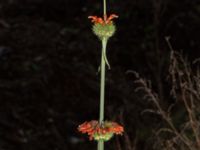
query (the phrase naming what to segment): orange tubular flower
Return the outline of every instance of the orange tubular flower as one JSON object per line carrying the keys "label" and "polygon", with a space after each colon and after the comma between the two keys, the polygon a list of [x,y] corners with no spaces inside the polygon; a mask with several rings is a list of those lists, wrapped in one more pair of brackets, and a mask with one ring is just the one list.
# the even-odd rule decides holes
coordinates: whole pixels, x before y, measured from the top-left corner
{"label": "orange tubular flower", "polygon": [[92,23],[104,25],[112,23],[112,21],[114,18],[118,18],[119,17],[115,14],[111,14],[107,19],[107,16],[104,17],[104,19],[100,17],[94,16],[90,16],[87,18],[92,19],[91,21]]}
{"label": "orange tubular flower", "polygon": [[95,16],[90,16],[87,18],[92,19],[91,22],[94,23],[104,24],[104,20],[102,18]]}
{"label": "orange tubular flower", "polygon": [[97,120],[93,120],[89,122],[84,122],[84,123],[80,125],[79,124],[78,131],[82,133],[87,133],[89,137],[90,140],[100,140],[107,141],[111,139],[111,138],[114,134],[118,134],[122,135],[123,131],[124,133],[124,128],[117,123],[115,122],[106,121],[102,124],[100,125]]}
{"label": "orange tubular flower", "polygon": [[117,134],[122,134],[124,130],[122,126],[118,125],[118,124],[113,122],[112,125],[111,132],[113,132]]}

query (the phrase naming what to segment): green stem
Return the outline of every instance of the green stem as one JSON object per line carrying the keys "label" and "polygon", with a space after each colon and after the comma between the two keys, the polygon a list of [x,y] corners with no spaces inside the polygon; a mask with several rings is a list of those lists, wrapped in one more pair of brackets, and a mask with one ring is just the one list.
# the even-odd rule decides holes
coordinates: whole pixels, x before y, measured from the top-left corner
{"label": "green stem", "polygon": [[[99,123],[102,124],[104,119],[104,110],[105,94],[105,69],[106,61],[105,63],[104,53],[106,50],[107,43],[107,39],[105,38],[103,38],[102,41],[102,47],[101,62],[101,69],[100,67],[101,72],[100,87],[100,110],[99,119]],[[102,141],[98,141],[98,150],[104,150],[104,142]]]}
{"label": "green stem", "polygon": [[[100,68],[101,72],[100,87],[100,110],[99,123],[102,124],[104,119],[104,109],[105,93],[105,64],[106,64],[105,60],[105,56],[104,56],[106,51],[107,41],[106,37],[105,39],[104,37],[102,40],[102,47],[101,62],[101,66]],[[107,18],[107,15],[106,10],[107,12],[106,8],[107,8],[106,4],[106,0],[103,0],[103,10],[104,22]],[[104,150],[104,141],[98,141],[98,150]]]}
{"label": "green stem", "polygon": [[102,40],[102,47],[101,62],[101,66],[100,70],[101,68],[101,72],[100,87],[100,110],[99,123],[101,124],[103,122],[104,118],[104,106],[105,90],[105,66],[106,64],[104,56],[104,52],[106,51],[107,40],[108,39],[104,38]]}
{"label": "green stem", "polygon": [[104,141],[98,141],[98,150],[104,150]]}
{"label": "green stem", "polygon": [[106,0],[103,0],[103,12],[104,20],[106,20],[107,14],[106,10],[107,12]]}

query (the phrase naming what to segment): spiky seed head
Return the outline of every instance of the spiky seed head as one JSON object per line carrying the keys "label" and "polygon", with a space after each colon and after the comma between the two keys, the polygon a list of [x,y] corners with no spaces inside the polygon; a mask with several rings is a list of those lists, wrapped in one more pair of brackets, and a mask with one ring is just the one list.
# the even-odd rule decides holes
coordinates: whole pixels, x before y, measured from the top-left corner
{"label": "spiky seed head", "polygon": [[109,39],[109,38],[113,36],[116,30],[116,28],[114,24],[113,23],[105,24],[104,24],[97,23],[93,25],[93,30],[94,34],[100,38],[100,39],[105,38]]}

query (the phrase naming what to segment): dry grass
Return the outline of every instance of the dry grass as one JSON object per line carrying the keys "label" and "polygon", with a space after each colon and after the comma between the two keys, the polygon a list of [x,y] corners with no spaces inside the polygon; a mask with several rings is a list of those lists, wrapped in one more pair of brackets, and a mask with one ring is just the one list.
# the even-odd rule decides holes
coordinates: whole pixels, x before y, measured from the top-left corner
{"label": "dry grass", "polygon": [[[168,79],[171,83],[170,97],[176,101],[169,106],[167,110],[162,107],[161,103],[162,101],[158,95],[152,90],[151,86],[146,79],[142,79],[136,72],[135,74],[138,79],[134,82],[140,85],[135,91],[141,91],[145,93],[144,99],[151,101],[154,105],[156,109],[149,109],[144,111],[159,114],[162,118],[166,124],[158,130],[156,132],[155,137],[156,139],[154,145],[154,149],[165,150],[200,150],[200,116],[199,118],[200,110],[200,72],[199,68],[193,69],[192,68],[189,62],[185,59],[178,53],[172,50],[170,57],[170,63]],[[175,117],[179,110],[176,111],[176,113],[173,113],[172,109],[174,109],[175,105],[182,105],[181,110],[183,112],[181,118],[185,119],[176,120],[179,119]],[[198,60],[191,64],[197,64]],[[178,125],[176,123],[177,121],[180,122]]]}

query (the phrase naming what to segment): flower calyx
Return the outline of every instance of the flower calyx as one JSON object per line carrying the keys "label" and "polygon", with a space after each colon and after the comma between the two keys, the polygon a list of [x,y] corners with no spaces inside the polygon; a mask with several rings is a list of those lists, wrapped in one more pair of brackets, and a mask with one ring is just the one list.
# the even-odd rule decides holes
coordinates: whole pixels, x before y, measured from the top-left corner
{"label": "flower calyx", "polygon": [[97,121],[95,120],[91,120],[93,121],[85,122],[78,127],[78,131],[82,133],[87,133],[89,137],[90,140],[102,141],[106,141],[110,140],[113,136],[114,134],[121,135],[124,131],[124,127],[115,122],[107,121],[106,121],[101,124]]}
{"label": "flower calyx", "polygon": [[111,14],[108,18],[106,14],[104,17],[104,18],[99,17],[95,16],[91,16],[87,17],[92,20],[90,21],[95,24],[93,26],[93,31],[95,35],[97,35],[100,39],[105,38],[107,39],[111,37],[115,33],[116,29],[115,24],[114,26],[113,20],[114,18],[118,18],[119,17],[115,14]]}

